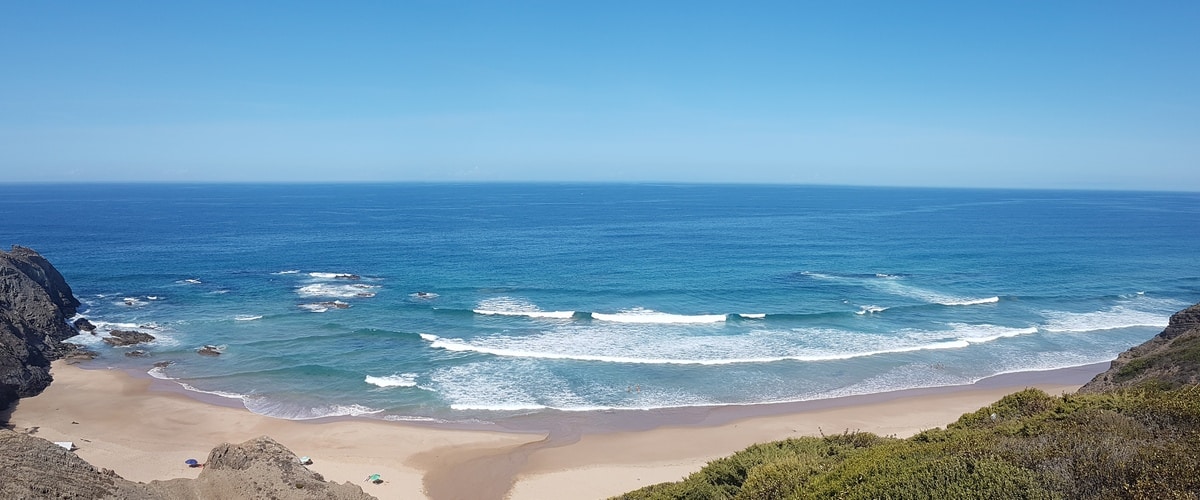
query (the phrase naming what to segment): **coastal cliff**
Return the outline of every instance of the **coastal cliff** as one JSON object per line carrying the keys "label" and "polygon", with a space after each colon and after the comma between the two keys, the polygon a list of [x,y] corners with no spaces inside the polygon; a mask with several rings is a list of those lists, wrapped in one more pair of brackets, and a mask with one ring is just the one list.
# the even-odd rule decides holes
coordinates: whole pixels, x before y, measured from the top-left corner
{"label": "coastal cliff", "polygon": [[11,252],[0,251],[0,409],[5,409],[19,398],[33,396],[45,389],[51,383],[50,362],[70,354],[77,347],[62,341],[78,333],[66,322],[68,318],[75,315],[79,302],[59,271],[35,250],[13,245]]}
{"label": "coastal cliff", "polygon": [[1111,364],[1110,368],[1079,389],[1083,393],[1099,393],[1123,387],[1152,383],[1163,388],[1172,388],[1200,383],[1200,303],[1172,315],[1166,328],[1153,338],[1120,354]]}

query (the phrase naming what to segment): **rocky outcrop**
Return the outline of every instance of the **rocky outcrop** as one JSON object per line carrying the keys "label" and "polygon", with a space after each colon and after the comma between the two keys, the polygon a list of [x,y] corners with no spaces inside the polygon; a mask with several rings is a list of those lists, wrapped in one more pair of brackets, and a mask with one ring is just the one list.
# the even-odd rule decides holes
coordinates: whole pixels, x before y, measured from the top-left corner
{"label": "rocky outcrop", "polygon": [[109,499],[159,499],[142,485],[123,479],[110,470],[96,468],[66,449],[46,440],[9,430],[0,429],[0,498],[23,499],[48,498]]}
{"label": "rocky outcrop", "polygon": [[176,499],[236,498],[269,498],[285,500],[318,499],[357,500],[374,499],[358,486],[348,482],[340,484],[326,482],[321,475],[310,470],[299,462],[299,458],[287,448],[270,438],[265,436],[239,444],[221,444],[211,451],[201,474],[195,480],[181,479],[151,482],[146,487],[163,498]]}
{"label": "rocky outcrop", "polygon": [[1092,381],[1080,388],[1079,392],[1102,392],[1121,387],[1152,383],[1161,387],[1171,388],[1183,385],[1200,383],[1200,303],[1173,314],[1166,329],[1151,339],[1120,354],[1111,364],[1108,370],[1096,376]]}
{"label": "rocky outcrop", "polygon": [[262,437],[237,445],[225,443],[213,449],[203,470],[196,479],[176,479],[142,484],[125,480],[110,470],[96,468],[66,449],[43,439],[0,428],[0,498],[24,499],[45,498],[156,500],[195,500],[217,498],[269,498],[283,500],[329,499],[334,500],[365,500],[374,498],[355,484],[326,482],[320,474],[308,470],[290,450],[268,437]]}
{"label": "rocky outcrop", "polygon": [[156,338],[149,334],[140,331],[112,330],[107,337],[101,339],[107,344],[118,347],[123,346],[129,346],[152,341]]}
{"label": "rocky outcrop", "polygon": [[67,318],[74,316],[79,303],[60,273],[41,255],[28,248],[14,246],[10,252],[0,251],[0,409],[6,408],[18,398],[36,395],[48,386],[51,381],[49,370],[50,361],[61,358],[71,353],[77,347],[62,341],[75,335],[76,331],[67,323]]}

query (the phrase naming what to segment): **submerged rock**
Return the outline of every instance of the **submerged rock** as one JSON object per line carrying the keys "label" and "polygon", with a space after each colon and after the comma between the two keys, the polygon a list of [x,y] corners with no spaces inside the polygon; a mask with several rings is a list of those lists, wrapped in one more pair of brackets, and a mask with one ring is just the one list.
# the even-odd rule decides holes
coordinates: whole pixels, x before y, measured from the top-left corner
{"label": "submerged rock", "polygon": [[206,345],[196,351],[198,354],[206,356],[218,356],[223,353],[221,347],[210,345]]}
{"label": "submerged rock", "polygon": [[141,350],[133,350],[125,353],[124,355],[127,357],[145,357],[149,355],[149,353],[145,351]]}

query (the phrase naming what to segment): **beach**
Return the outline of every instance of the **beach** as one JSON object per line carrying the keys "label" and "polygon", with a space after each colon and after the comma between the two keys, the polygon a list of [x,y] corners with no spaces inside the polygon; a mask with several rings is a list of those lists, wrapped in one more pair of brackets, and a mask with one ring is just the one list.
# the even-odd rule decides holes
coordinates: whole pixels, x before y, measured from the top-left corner
{"label": "beach", "polygon": [[[314,463],[309,467],[332,482],[352,482],[379,498],[432,498],[589,499],[604,498],[651,484],[676,480],[699,469],[706,463],[759,442],[856,430],[905,437],[928,428],[941,427],[1014,391],[1033,386],[1052,394],[1070,393],[1107,366],[1099,364],[1056,370],[998,375],[970,385],[911,390],[807,402],[623,412],[577,412],[541,415],[493,426],[495,430],[438,427],[433,425],[354,418],[291,421],[261,416],[239,407],[198,400],[181,392],[174,383],[96,366],[86,369],[60,361],[53,365],[54,383],[41,395],[20,400],[9,418],[12,428],[52,441],[74,441],[79,456],[98,467],[111,469],[126,479],[139,482],[197,476],[201,470],[184,465],[186,458],[204,460],[210,450],[222,442],[238,443],[266,434]],[[386,482],[372,485],[364,480],[369,474],[381,474]]]}

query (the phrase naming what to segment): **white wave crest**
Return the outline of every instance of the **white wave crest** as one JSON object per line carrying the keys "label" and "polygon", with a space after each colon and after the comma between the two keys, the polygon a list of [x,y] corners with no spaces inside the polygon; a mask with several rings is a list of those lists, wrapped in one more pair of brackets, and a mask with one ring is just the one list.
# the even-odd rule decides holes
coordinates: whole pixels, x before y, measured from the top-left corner
{"label": "white wave crest", "polygon": [[346,309],[352,307],[349,303],[338,300],[324,302],[301,304],[297,307],[316,313],[323,313],[328,311],[331,309]]}
{"label": "white wave crest", "polygon": [[477,314],[484,315],[513,316],[521,316],[533,318],[568,319],[574,317],[575,311],[498,311],[475,309],[472,311]]}
{"label": "white wave crest", "polygon": [[200,393],[213,395],[225,398],[242,400],[244,403],[248,398],[250,396],[243,394],[212,390],[205,390],[199,389],[186,383],[180,382],[176,382],[185,389],[189,391]]}
{"label": "white wave crest", "polygon": [[855,313],[861,315],[872,314],[885,311],[888,307],[877,306],[873,305],[865,305],[860,307],[860,310]]}
{"label": "white wave crest", "polygon": [[724,322],[728,317],[724,314],[692,315],[685,315],[664,313],[642,308],[635,308],[630,310],[614,313],[591,313],[592,318],[597,320],[624,323],[665,324],[710,323]]}
{"label": "white wave crest", "polygon": [[375,291],[378,287],[373,285],[355,284],[340,284],[316,283],[299,287],[295,292],[302,297],[323,297],[346,298],[370,298],[376,295]]}
{"label": "white wave crest", "polygon": [[951,333],[956,336],[961,340],[974,344],[990,342],[995,340],[1023,335],[1034,334],[1038,332],[1038,327],[1032,327],[1019,328],[1011,327],[1006,327],[988,324],[973,324],[951,323],[947,325],[952,327]]}
{"label": "white wave crest", "polygon": [[244,397],[243,402],[244,406],[253,413],[288,420],[308,420],[331,417],[350,416],[354,417],[381,413],[383,409],[376,409],[357,404],[351,404],[347,405],[335,404],[312,407],[297,406],[291,403],[276,402],[267,397]]}
{"label": "white wave crest", "polygon": [[149,375],[154,378],[162,380],[175,380],[174,378],[167,375],[166,376],[165,367],[160,366],[156,366],[145,372]]}
{"label": "white wave crest", "polygon": [[319,272],[311,272],[307,274],[311,277],[319,279],[359,279],[361,276],[351,273],[341,273]]}
{"label": "white wave crest", "polygon": [[739,317],[747,319],[762,319],[766,317],[766,313],[744,313],[742,314],[738,314]]}
{"label": "white wave crest", "polygon": [[385,388],[392,387],[415,387],[417,384],[416,379],[417,375],[413,373],[405,373],[403,374],[396,374],[385,376],[371,376],[369,375],[365,377],[365,382],[376,386]]}
{"label": "white wave crest", "polygon": [[234,318],[237,321],[252,321],[261,319],[264,317],[261,315],[239,315]]}
{"label": "white wave crest", "polygon": [[939,304],[949,306],[963,306],[987,304],[999,302],[1000,299],[997,295],[992,297],[977,299],[969,299],[953,300],[941,302],[936,302]]}
{"label": "white wave crest", "polygon": [[284,271],[279,271],[271,274],[278,275],[297,274],[301,272],[298,270],[282,270]]}
{"label": "white wave crest", "polygon": [[824,361],[848,359],[884,354],[931,350],[961,348],[969,346],[970,342],[961,339],[931,342],[869,351],[845,352],[831,352],[816,354],[806,354],[737,358],[667,358],[588,354],[575,352],[558,352],[508,348],[474,344],[460,340],[446,339],[430,334],[420,334],[422,339],[430,342],[430,347],[455,352],[474,352],[503,357],[568,360],[632,364],[699,365],[719,365],[765,363],[784,361]]}
{"label": "white wave crest", "polygon": [[1159,313],[1140,310],[1131,308],[1124,305],[1118,305],[1103,310],[1088,312],[1043,311],[1042,314],[1046,321],[1040,328],[1048,332],[1055,332],[1078,333],[1136,327],[1167,327],[1170,313]]}
{"label": "white wave crest", "polygon": [[524,299],[504,296],[486,299],[479,302],[473,312],[482,315],[515,316],[521,316],[533,318],[558,319],[568,319],[574,316],[575,311],[544,311],[536,305]]}

